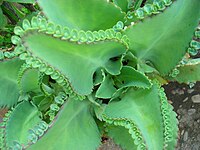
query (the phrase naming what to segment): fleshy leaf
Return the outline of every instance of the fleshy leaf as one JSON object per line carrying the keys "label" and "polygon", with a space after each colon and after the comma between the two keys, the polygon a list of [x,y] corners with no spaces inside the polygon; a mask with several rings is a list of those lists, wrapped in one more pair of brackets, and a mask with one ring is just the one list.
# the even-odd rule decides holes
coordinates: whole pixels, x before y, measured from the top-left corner
{"label": "fleshy leaf", "polygon": [[0,107],[10,107],[14,106],[17,102],[19,97],[19,89],[17,79],[20,68],[23,63],[24,62],[20,60],[17,58],[13,58],[15,59],[5,60],[1,62],[0,63],[0,96]]}
{"label": "fleshy leaf", "polygon": [[125,128],[120,126],[116,126],[110,125],[107,127],[108,133],[107,132],[108,136],[112,138],[116,144],[120,145],[123,149],[128,150],[136,150],[137,148],[137,146],[135,145],[133,140],[130,134],[129,135],[129,131]]}
{"label": "fleshy leaf", "polygon": [[42,8],[44,13],[50,21],[59,24],[63,26],[67,26],[71,29],[73,29],[92,30],[92,31],[96,30],[112,28],[117,22],[117,21],[122,20],[125,16],[125,14],[121,13],[120,9],[116,7],[111,3],[109,3],[105,0],[75,0],[77,1],[71,0],[59,0],[56,4],[54,0],[48,0],[48,4],[47,6],[46,0],[39,0],[38,2],[41,7]]}
{"label": "fleshy leaf", "polygon": [[112,76],[107,75],[104,80],[101,84],[97,91],[95,96],[98,98],[111,98],[114,93],[116,92],[116,88],[114,86],[114,82],[112,78],[110,77]]}
{"label": "fleshy leaf", "polygon": [[122,97],[120,101],[116,101],[114,100],[108,104],[103,114],[103,119],[108,123],[117,126],[122,126],[128,129],[134,141],[135,145],[138,145],[138,148],[146,149],[144,148],[146,147],[151,150],[165,149],[162,147],[171,148],[175,146],[177,135],[177,122],[175,114],[172,110],[172,106],[168,104],[168,103],[164,94],[163,89],[159,89],[157,85],[155,85],[150,89],[136,89],[138,90],[131,89]]}
{"label": "fleshy leaf", "polygon": [[41,121],[40,116],[40,114],[37,108],[28,102],[26,101],[24,101],[16,106],[12,112],[7,123],[6,130],[6,142],[7,146],[12,148],[15,146],[14,143],[16,141],[21,145],[26,145],[29,143],[28,138],[29,133],[28,131],[35,126]]}
{"label": "fleshy leaf", "polygon": [[69,99],[64,106],[65,107],[61,110],[56,119],[46,134],[36,143],[30,146],[28,149],[29,150],[44,149],[53,150],[57,149],[62,150],[70,149],[77,150],[92,150],[97,149],[100,143],[100,135],[96,124],[91,114],[90,109],[90,104],[86,101],[76,101],[73,99]]}
{"label": "fleshy leaf", "polygon": [[93,77],[93,79],[94,85],[98,85],[103,81],[104,77],[104,71],[101,69],[97,69],[94,74]]}
{"label": "fleshy leaf", "polygon": [[114,4],[118,6],[125,12],[129,11],[128,10],[128,3],[129,5],[128,1],[130,0],[113,0]]}
{"label": "fleshy leaf", "polygon": [[38,70],[34,69],[26,68],[26,64],[22,66],[19,73],[18,77],[20,89],[22,93],[33,92],[40,92],[40,84],[39,82],[40,78],[40,74]]}
{"label": "fleshy leaf", "polygon": [[200,13],[199,4],[200,6],[200,0],[193,0],[192,2],[187,0],[177,0],[168,8],[162,13],[151,18],[148,18],[142,22],[127,28],[125,34],[129,37],[130,41],[130,49],[137,57],[143,61],[150,61],[161,74],[164,75],[168,74],[177,64],[185,54],[190,41],[192,40],[193,34],[198,24]]}
{"label": "fleshy leaf", "polygon": [[[71,82],[72,87],[78,94],[85,95],[89,94],[92,90],[93,84],[93,74],[97,69],[102,67],[106,69],[109,73],[114,74],[119,74],[122,65],[120,61],[113,61],[112,58],[115,57],[120,57],[126,50],[125,46],[119,43],[111,41],[99,42],[92,44],[77,44],[72,42],[64,41],[52,37],[41,33],[34,34],[29,34],[23,38],[24,43],[27,48],[27,52],[32,54],[34,57],[38,57],[47,65],[39,65],[41,69],[40,70],[50,75],[54,74],[55,70],[56,70],[63,74],[67,79],[68,77],[70,84]],[[29,59],[26,53],[20,55],[20,59]],[[47,73],[47,68],[51,69]]]}
{"label": "fleshy leaf", "polygon": [[178,83],[186,83],[200,81],[200,58],[196,59],[193,59],[189,60],[186,64],[182,65],[179,65],[177,68],[179,72],[177,76],[173,78],[170,79],[173,80],[180,82]]}
{"label": "fleshy leaf", "polygon": [[134,87],[145,88],[149,88],[151,87],[151,83],[149,79],[145,75],[140,72],[129,66],[124,66],[121,71],[120,75],[116,76],[115,81],[116,81],[116,85],[120,87],[119,88],[129,87],[133,87],[134,85]]}
{"label": "fleshy leaf", "polygon": [[[53,101],[53,98],[51,96],[47,97],[48,96],[44,97],[38,105],[38,109],[43,112],[47,111],[49,108],[49,107]],[[41,96],[41,98],[42,98],[42,97]]]}

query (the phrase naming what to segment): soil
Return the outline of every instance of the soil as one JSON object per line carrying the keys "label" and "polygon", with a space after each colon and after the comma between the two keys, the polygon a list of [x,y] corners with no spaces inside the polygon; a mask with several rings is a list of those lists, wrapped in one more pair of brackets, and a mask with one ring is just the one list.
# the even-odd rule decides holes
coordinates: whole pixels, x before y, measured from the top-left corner
{"label": "soil", "polygon": [[[177,112],[179,123],[179,135],[176,150],[200,150],[200,82],[197,82],[194,87],[190,88],[188,85],[175,83],[171,83],[166,86],[164,86],[169,102],[174,106],[174,110]],[[99,149],[100,150],[121,150],[121,148],[117,145],[110,139],[104,141],[102,145]],[[0,113],[0,122],[2,118],[2,117],[5,112],[5,110],[1,112]]]}
{"label": "soil", "polygon": [[176,111],[178,115],[179,125],[179,139],[178,144],[176,150],[200,150],[200,82],[198,82],[193,88],[189,88],[189,86],[184,84],[178,84],[174,83],[169,85],[165,87],[168,99],[172,101],[172,105],[174,106],[174,110]]}
{"label": "soil", "polygon": [[0,109],[0,122],[2,122],[2,119],[4,115],[7,111],[6,109]]}

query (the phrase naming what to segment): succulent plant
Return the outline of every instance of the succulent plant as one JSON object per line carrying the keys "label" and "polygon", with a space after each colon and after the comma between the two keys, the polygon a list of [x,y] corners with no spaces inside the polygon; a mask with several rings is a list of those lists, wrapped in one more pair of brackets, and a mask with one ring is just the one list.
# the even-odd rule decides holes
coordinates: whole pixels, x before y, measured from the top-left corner
{"label": "succulent plant", "polygon": [[100,146],[102,137],[110,137],[125,150],[164,150],[174,150],[177,140],[178,120],[171,104],[169,104],[162,85],[172,81],[177,81],[181,83],[193,83],[200,80],[200,59],[191,59],[190,55],[196,55],[200,47],[199,34],[200,0],[194,0],[109,0],[75,0],[65,0],[53,1],[37,0],[42,12],[30,19],[24,19],[21,26],[16,26],[11,40],[15,47],[15,51],[0,51],[0,107],[6,107],[10,109],[5,116],[0,129],[0,149],[20,150],[24,149],[41,150],[95,150]]}

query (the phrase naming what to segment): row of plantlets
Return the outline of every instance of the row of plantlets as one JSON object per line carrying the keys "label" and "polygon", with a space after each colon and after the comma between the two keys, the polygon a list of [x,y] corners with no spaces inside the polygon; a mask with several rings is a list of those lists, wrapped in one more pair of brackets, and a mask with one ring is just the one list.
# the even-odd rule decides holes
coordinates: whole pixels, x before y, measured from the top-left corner
{"label": "row of plantlets", "polygon": [[200,14],[200,0],[109,0],[67,0],[52,1],[38,0],[37,4],[42,10],[30,19],[24,19],[21,26],[16,26],[11,40],[15,47],[14,51],[0,50],[0,107],[9,109],[0,127],[0,150],[20,150],[24,149],[41,150],[95,150],[100,146],[102,137],[110,137],[125,150],[171,150],[175,149],[178,133],[178,121],[172,106],[168,102],[162,85],[172,81],[177,81],[181,83],[193,83],[200,80],[200,59],[191,59],[190,55],[196,55],[200,46],[198,40],[200,36],[200,31],[198,27]]}

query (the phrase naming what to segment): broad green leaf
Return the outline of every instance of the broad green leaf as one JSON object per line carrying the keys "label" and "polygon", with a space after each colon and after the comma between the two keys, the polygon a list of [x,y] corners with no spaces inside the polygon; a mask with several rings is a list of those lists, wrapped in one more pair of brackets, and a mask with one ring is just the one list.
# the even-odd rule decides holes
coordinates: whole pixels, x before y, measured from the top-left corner
{"label": "broad green leaf", "polygon": [[2,61],[0,61],[0,97],[0,107],[10,107],[14,106],[17,102],[19,97],[19,89],[17,79],[20,68],[23,63],[24,62],[18,59],[19,58],[14,58],[14,59]]}
{"label": "broad green leaf", "polygon": [[47,6],[46,0],[39,0],[38,2],[47,18],[51,21],[55,23],[59,24],[63,26],[67,26],[72,29],[92,30],[92,31],[96,30],[112,28],[118,21],[122,20],[125,16],[125,14],[121,13],[120,9],[114,6],[114,4],[110,3],[105,0],[75,0],[60,0],[55,2],[54,0],[48,0],[48,4]]}
{"label": "broad green leaf", "polygon": [[178,81],[180,83],[186,83],[200,81],[200,58],[196,58],[198,59],[193,59],[189,60],[186,64],[178,66],[177,69],[179,70],[179,74],[174,78],[170,79],[173,80]]}
{"label": "broad green leaf", "polygon": [[64,106],[56,118],[57,118],[54,122],[51,127],[45,135],[35,144],[31,145],[28,149],[29,150],[44,149],[53,150],[57,149],[62,150],[66,150],[70,149],[77,150],[93,150],[97,149],[100,143],[100,135],[96,124],[90,111],[90,105],[88,101],[84,101],[80,102],[73,99],[69,99]]}
{"label": "broad green leaf", "polygon": [[105,74],[103,70],[99,68],[100,69],[97,69],[93,76],[93,79],[94,85],[98,85],[102,82],[104,78],[104,74]]}
{"label": "broad green leaf", "polygon": [[159,150],[163,149],[164,145],[168,143],[168,147],[174,147],[176,142],[177,134],[177,123],[175,114],[172,110],[171,106],[168,103],[164,94],[162,90],[157,87],[155,84],[151,89],[138,89],[136,90],[132,88],[122,97],[120,101],[114,101],[110,102],[103,113],[104,119],[107,122],[113,124],[117,126],[123,126],[128,129],[136,145],[140,147],[145,143],[149,150]]}
{"label": "broad green leaf", "polygon": [[128,3],[129,5],[128,1],[130,0],[113,0],[114,4],[118,6],[125,12],[129,11],[128,10]]}
{"label": "broad green leaf", "polygon": [[40,82],[39,84],[40,75],[39,71],[35,69],[29,69],[25,71],[21,79],[20,84],[22,92],[26,93],[29,92],[40,92]]}
{"label": "broad green leaf", "polygon": [[117,90],[114,86],[114,82],[112,78],[110,77],[112,76],[107,75],[104,80],[101,84],[97,91],[95,96],[98,98],[111,98],[112,96],[116,91]]}
{"label": "broad green leaf", "polygon": [[93,76],[95,71],[99,68],[103,68],[107,71],[112,74],[119,74],[121,67],[121,62],[117,61],[112,61],[111,58],[119,56],[120,57],[126,50],[125,46],[119,43],[111,41],[100,42],[89,44],[78,44],[74,42],[63,41],[41,33],[35,34],[30,34],[23,38],[24,43],[27,47],[27,51],[32,53],[34,56],[38,57],[43,61],[48,63],[48,65],[54,68],[59,71],[68,78],[71,84],[73,89],[78,93],[84,95],[90,94],[92,90],[93,84]]}
{"label": "broad green leaf", "polygon": [[43,112],[47,111],[52,103],[53,103],[53,99],[54,100],[52,96],[47,96],[49,97],[45,96],[38,105],[38,109]]}
{"label": "broad green leaf", "polygon": [[25,101],[17,105],[11,113],[11,114],[7,123],[6,130],[6,143],[8,147],[12,147],[14,150],[15,144],[16,141],[19,144],[27,145],[29,141],[28,140],[29,133],[28,131],[38,124],[41,120],[40,118],[40,114],[37,108],[27,101]]}
{"label": "broad green leaf", "polygon": [[136,150],[137,148],[137,146],[135,145],[133,140],[131,136],[128,131],[128,129],[123,128],[125,127],[117,126],[110,125],[107,127],[108,133],[107,132],[108,136],[112,138],[116,144],[120,145],[124,150]]}
{"label": "broad green leaf", "polygon": [[130,87],[149,88],[151,87],[151,83],[150,81],[145,74],[143,74],[140,72],[129,66],[124,66],[121,71],[120,75],[116,76],[115,79],[116,84],[119,88]]}
{"label": "broad green leaf", "polygon": [[143,73],[150,73],[157,72],[155,73],[159,72],[153,67],[145,63],[138,63],[137,65],[138,71],[142,72]]}
{"label": "broad green leaf", "polygon": [[162,13],[151,18],[148,18],[142,22],[129,27],[125,30],[125,34],[129,37],[130,41],[130,49],[140,60],[144,61],[150,61],[161,74],[164,75],[168,74],[177,64],[182,58],[186,52],[189,43],[192,39],[194,31],[198,24],[200,14],[200,10],[199,8],[200,4],[200,0],[194,0],[190,1],[186,0],[177,0],[168,8]]}
{"label": "broad green leaf", "polygon": [[23,3],[35,3],[37,1],[35,0],[3,0],[6,1],[10,2]]}
{"label": "broad green leaf", "polygon": [[38,95],[32,97],[32,102],[36,105],[38,106],[45,97],[43,94]]}

